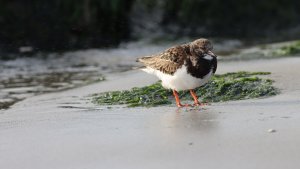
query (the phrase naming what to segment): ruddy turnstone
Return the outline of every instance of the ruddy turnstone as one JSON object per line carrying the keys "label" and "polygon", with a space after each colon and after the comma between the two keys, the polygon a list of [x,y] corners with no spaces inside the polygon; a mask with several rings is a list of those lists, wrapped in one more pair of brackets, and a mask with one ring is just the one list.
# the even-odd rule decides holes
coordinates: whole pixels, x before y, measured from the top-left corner
{"label": "ruddy turnstone", "polygon": [[176,101],[177,107],[190,106],[189,104],[182,105],[177,91],[185,90],[189,90],[191,95],[194,100],[194,105],[201,105],[196,94],[193,89],[201,86],[207,83],[210,79],[212,75],[216,72],[217,66],[217,62],[216,55],[211,52],[213,48],[212,44],[208,39],[201,38],[189,43],[172,47],[159,54],[140,58],[137,61],[144,64],[142,70],[148,73],[156,75],[162,82],[162,86],[167,89],[172,89]]}

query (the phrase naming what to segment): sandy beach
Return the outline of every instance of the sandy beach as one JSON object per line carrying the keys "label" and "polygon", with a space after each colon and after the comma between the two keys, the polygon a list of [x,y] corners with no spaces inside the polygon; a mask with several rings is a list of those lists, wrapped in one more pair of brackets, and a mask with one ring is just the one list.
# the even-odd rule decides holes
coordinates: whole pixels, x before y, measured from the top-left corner
{"label": "sandy beach", "polygon": [[9,110],[0,110],[0,168],[11,169],[100,169],[180,169],[184,168],[195,169],[255,169],[280,169],[284,168],[296,169],[300,167],[300,75],[300,57],[296,57],[262,60],[236,61],[223,62],[219,64],[217,74],[236,71],[265,71],[273,73],[267,77],[276,81],[274,85],[282,91],[275,97],[218,103],[214,103],[201,109],[185,108],[179,109],[173,105],[148,108],[128,108],[121,106],[117,106],[110,108],[98,106],[91,103],[89,95],[105,91],[127,89],[134,87],[147,85],[157,81],[155,77],[139,71],[131,71],[113,74],[107,77],[105,81],[74,89],[61,92],[45,94],[28,98],[14,105]]}

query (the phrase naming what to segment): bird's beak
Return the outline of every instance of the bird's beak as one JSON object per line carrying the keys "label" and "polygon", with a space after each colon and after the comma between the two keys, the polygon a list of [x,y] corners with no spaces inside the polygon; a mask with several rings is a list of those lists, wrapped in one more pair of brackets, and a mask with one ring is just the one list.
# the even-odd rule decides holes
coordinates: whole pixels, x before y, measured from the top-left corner
{"label": "bird's beak", "polygon": [[213,53],[213,51],[212,53],[209,49],[208,54],[212,56],[216,57],[218,56]]}

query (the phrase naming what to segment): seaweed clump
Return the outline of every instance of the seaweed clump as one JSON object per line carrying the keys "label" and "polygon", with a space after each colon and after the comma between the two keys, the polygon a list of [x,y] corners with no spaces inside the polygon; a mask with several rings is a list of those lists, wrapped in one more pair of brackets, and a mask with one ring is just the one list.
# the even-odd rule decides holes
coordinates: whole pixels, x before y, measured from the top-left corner
{"label": "seaweed clump", "polygon": [[277,49],[272,53],[277,56],[282,56],[293,55],[300,54],[300,40],[298,41],[297,41],[291,44],[284,46],[280,47],[282,48]]}
{"label": "seaweed clump", "polygon": [[[233,73],[228,73],[220,75],[215,75],[210,82],[203,86],[196,89],[195,90],[198,95],[202,101],[207,102],[220,102],[234,100],[239,100],[272,96],[277,94],[278,90],[272,86],[273,81],[269,79],[264,79],[259,76],[271,74],[268,72],[235,72]],[[144,87],[139,88],[135,87],[130,90],[118,91],[106,92],[94,95],[93,101],[98,104],[103,105],[116,105],[125,104],[130,107],[143,106],[149,107],[153,106],[169,104],[174,100],[172,94],[172,90],[167,90],[162,87],[160,81],[151,85]],[[180,97],[184,100],[192,99],[187,91],[180,92]]]}

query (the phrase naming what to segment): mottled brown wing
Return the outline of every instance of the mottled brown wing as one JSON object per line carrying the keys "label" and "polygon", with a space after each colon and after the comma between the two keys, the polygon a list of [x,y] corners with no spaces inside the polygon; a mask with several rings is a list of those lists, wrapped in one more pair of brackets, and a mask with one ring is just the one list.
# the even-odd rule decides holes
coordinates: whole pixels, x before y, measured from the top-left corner
{"label": "mottled brown wing", "polygon": [[173,75],[176,71],[176,70],[182,66],[187,55],[184,48],[180,46],[177,46],[170,48],[160,54],[147,57],[143,57],[137,60],[142,63],[147,67],[149,67],[160,71],[167,74]]}

